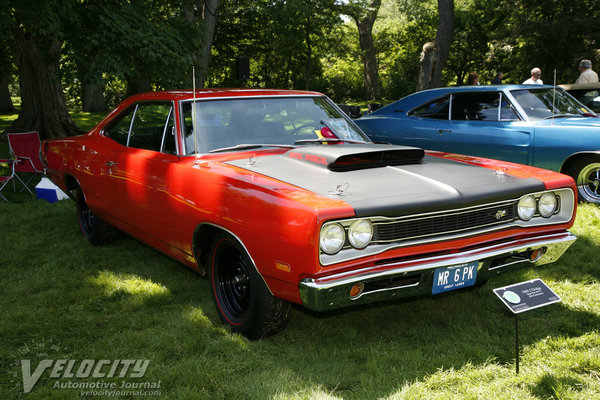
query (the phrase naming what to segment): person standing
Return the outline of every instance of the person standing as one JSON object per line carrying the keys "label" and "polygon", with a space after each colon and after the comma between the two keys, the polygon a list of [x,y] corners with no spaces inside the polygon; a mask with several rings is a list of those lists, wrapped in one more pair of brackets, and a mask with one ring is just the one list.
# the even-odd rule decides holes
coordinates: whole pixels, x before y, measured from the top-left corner
{"label": "person standing", "polygon": [[491,84],[495,85],[498,84],[503,84],[503,81],[504,75],[502,72],[498,71],[496,74],[496,75],[491,82]]}
{"label": "person standing", "polygon": [[587,59],[582,59],[579,65],[580,74],[578,78],[574,84],[581,84],[585,83],[598,82],[598,76],[596,72],[592,70],[592,62]]}
{"label": "person standing", "polygon": [[531,71],[531,77],[523,82],[523,84],[532,84],[543,85],[543,81],[540,79],[541,75],[541,69],[537,67],[534,67]]}
{"label": "person standing", "polygon": [[468,74],[467,83],[467,85],[479,85],[479,77],[477,73],[476,72],[472,72]]}

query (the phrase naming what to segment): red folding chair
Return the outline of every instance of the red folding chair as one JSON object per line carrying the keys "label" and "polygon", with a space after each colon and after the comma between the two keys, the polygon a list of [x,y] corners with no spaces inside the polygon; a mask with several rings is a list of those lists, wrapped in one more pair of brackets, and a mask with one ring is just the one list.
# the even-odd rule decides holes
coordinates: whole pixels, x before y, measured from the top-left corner
{"label": "red folding chair", "polygon": [[2,176],[0,176],[0,198],[8,202],[7,198],[2,194],[2,191],[7,184],[13,179],[15,174],[14,167],[14,163],[12,159],[6,160],[8,159],[0,159],[0,164],[7,164],[9,167],[11,171],[10,175]]}
{"label": "red folding chair", "polygon": [[[36,175],[43,175],[44,171],[44,166],[41,159],[41,142],[37,131],[21,133],[8,133],[7,135],[9,146],[9,151],[13,159],[13,176],[23,184],[22,192],[25,188],[32,194],[34,193],[28,186],[32,181]],[[32,174],[26,182],[20,177],[18,173]]]}

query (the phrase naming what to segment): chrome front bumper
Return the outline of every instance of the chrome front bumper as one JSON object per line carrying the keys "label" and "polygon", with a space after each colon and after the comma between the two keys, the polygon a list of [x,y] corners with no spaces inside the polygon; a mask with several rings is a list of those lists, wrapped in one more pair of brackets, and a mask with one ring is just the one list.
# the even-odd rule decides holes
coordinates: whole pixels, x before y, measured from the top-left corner
{"label": "chrome front bumper", "polygon": [[[354,305],[427,294],[431,294],[434,269],[474,262],[478,262],[477,277],[478,282],[484,281],[493,275],[516,266],[529,264],[542,265],[556,261],[575,241],[576,237],[568,232],[557,233],[524,238],[504,243],[488,245],[457,253],[386,262],[371,267],[315,278],[302,279],[299,284],[300,295],[304,306],[309,309],[317,311],[325,311]],[[351,297],[351,289],[358,283],[364,284],[364,290],[358,295]],[[539,259],[532,260],[532,256],[537,249],[544,253]]]}

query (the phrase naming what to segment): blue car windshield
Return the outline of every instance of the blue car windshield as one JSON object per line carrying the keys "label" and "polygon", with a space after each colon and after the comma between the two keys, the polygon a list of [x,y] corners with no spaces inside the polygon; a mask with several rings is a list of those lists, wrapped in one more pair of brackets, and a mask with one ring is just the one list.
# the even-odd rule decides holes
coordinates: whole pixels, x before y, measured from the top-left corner
{"label": "blue car windshield", "polygon": [[560,89],[555,90],[552,88],[541,88],[539,89],[534,88],[530,89],[523,89],[513,90],[510,92],[521,107],[531,120],[537,120],[566,117],[579,117],[589,115],[590,111],[584,106],[576,100]]}
{"label": "blue car windshield", "polygon": [[184,102],[182,106],[185,146],[187,155],[195,154],[195,148],[200,153],[226,150],[231,151],[264,145],[276,145],[282,147],[292,147],[304,141],[332,140],[336,138],[350,141],[369,142],[368,138],[336,107],[324,97],[273,97],[260,98],[238,98],[211,100],[197,100],[192,108],[193,101]]}

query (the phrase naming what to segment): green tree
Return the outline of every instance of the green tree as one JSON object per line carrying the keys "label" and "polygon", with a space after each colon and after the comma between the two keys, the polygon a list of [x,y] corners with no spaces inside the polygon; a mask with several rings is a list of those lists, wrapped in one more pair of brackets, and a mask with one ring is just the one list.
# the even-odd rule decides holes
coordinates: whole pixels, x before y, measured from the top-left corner
{"label": "green tree", "polygon": [[344,12],[353,18],[357,26],[362,59],[364,67],[365,97],[370,100],[375,100],[379,99],[377,53],[373,41],[373,27],[381,4],[381,0],[349,0]]}
{"label": "green tree", "polygon": [[[242,84],[256,86],[307,89],[318,89],[322,75],[321,59],[332,40],[330,34],[341,23],[340,12],[335,0],[230,0],[222,5],[216,31],[209,77],[210,84],[217,86],[234,86]],[[241,56],[250,57],[251,75],[248,82],[240,82],[235,72],[235,59]]]}
{"label": "green tree", "polygon": [[597,51],[600,28],[597,22],[600,15],[600,1],[596,0],[569,1],[565,0],[557,0],[550,2],[544,2],[537,0],[517,0],[513,1],[503,0],[495,3],[482,0],[475,0],[482,3],[497,18],[491,22],[496,26],[493,37],[512,49],[510,57],[514,66],[512,79],[517,83],[529,77],[531,68],[537,66],[542,68],[544,83],[552,83],[554,70],[556,70],[558,83],[574,82],[579,73],[577,66],[582,57],[592,59],[598,65],[600,58]]}
{"label": "green tree", "polygon": [[6,131],[15,132],[37,130],[43,138],[63,137],[76,134],[80,131],[72,121],[67,110],[59,76],[59,62],[62,46],[65,40],[66,28],[76,17],[77,0],[65,0],[59,3],[51,0],[10,0],[9,6],[11,10],[11,29],[14,37],[16,63],[19,69],[20,80],[21,107],[18,117]]}
{"label": "green tree", "polygon": [[[11,35],[4,35],[0,36],[0,113],[14,113],[15,109],[11,97],[9,89],[9,84],[13,70],[13,56],[14,50]],[[0,32],[10,32],[11,28],[10,11],[7,4],[4,6],[0,6]]]}
{"label": "green tree", "polygon": [[192,48],[192,56],[193,63],[198,67],[195,69],[196,77],[196,83],[198,87],[203,87],[205,83],[208,71],[211,50],[213,42],[219,6],[219,0],[188,0],[183,3],[184,14],[186,23],[191,26],[201,25],[199,46]]}
{"label": "green tree", "polygon": [[438,26],[434,42],[429,42],[424,45],[420,60],[421,64],[421,68],[417,90],[438,87],[442,85],[442,72],[449,54],[454,32],[454,0],[438,0]]}

